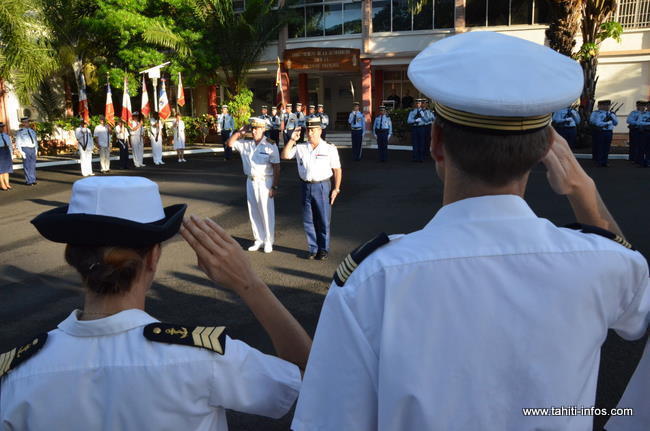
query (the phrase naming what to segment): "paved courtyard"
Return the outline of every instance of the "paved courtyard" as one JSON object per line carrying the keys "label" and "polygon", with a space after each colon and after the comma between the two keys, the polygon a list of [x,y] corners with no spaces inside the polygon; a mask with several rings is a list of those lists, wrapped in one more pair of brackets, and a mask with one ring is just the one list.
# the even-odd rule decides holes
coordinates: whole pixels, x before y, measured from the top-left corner
{"label": "paved courtyard", "polygon": [[[332,275],[339,262],[351,249],[380,232],[394,233],[409,232],[421,228],[440,207],[442,188],[431,161],[421,164],[411,163],[408,151],[391,151],[389,163],[377,163],[375,150],[364,150],[363,162],[352,162],[349,149],[342,149],[343,175],[342,192],[333,209],[332,246],[329,260],[325,262],[304,260],[306,244],[301,222],[300,191],[295,161],[283,162],[279,195],[276,199],[276,245],[273,254],[251,253],[253,266],[312,335]],[[35,187],[22,186],[22,170],[12,174],[13,191],[0,193],[0,352],[36,333],[49,330],[82,303],[78,277],[63,261],[63,245],[46,242],[28,222],[40,212],[68,202],[72,182],[80,178],[78,164],[38,169],[39,184]],[[165,244],[157,278],[148,298],[147,311],[163,321],[208,325],[226,325],[231,336],[242,339],[263,351],[272,352],[271,343],[249,311],[230,293],[212,285],[197,268],[193,252],[179,236]],[[188,163],[177,164],[174,157],[165,158],[167,165],[156,167],[147,159],[148,166],[139,170],[113,171],[113,174],[143,175],[159,183],[165,205],[188,203],[188,213],[213,218],[247,247],[252,239],[246,206],[244,180],[238,157],[227,163],[220,154],[187,155]],[[650,251],[650,230],[647,223],[650,210],[650,169],[639,169],[624,160],[613,160],[608,169],[593,169],[589,160],[581,161],[596,181],[607,203],[631,243],[646,256]],[[639,358],[644,342],[626,343],[611,334],[604,347],[598,398],[599,406],[614,407]],[[553,193],[546,182],[544,168],[540,166],[532,173],[527,198],[536,213],[560,225],[574,222],[568,201]],[[231,430],[288,430],[289,417],[276,421],[232,413],[229,418]]]}

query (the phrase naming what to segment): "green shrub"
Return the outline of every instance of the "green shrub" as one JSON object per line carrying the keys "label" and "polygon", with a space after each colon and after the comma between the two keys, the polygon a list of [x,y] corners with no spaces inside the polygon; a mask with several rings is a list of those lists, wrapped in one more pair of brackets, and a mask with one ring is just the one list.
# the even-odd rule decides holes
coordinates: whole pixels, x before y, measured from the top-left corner
{"label": "green shrub", "polygon": [[249,122],[248,121],[252,114],[251,106],[253,99],[253,94],[251,90],[246,88],[236,95],[228,102],[229,112],[233,116],[236,130]]}

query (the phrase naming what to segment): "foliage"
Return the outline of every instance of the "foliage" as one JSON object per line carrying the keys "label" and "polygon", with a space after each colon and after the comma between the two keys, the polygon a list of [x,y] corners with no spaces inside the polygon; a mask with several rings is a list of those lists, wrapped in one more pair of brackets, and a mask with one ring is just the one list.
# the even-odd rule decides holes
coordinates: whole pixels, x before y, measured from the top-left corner
{"label": "foliage", "polygon": [[403,138],[407,133],[411,129],[407,122],[408,116],[411,109],[406,109],[398,109],[392,110],[388,113],[391,119],[393,129],[393,133],[396,137]]}
{"label": "foliage", "polygon": [[0,5],[0,80],[6,80],[12,83],[16,93],[22,102],[27,102],[30,93],[38,88],[41,82],[55,70],[56,64],[51,51],[45,43],[45,30],[42,24],[42,10],[38,1],[24,0],[1,0]]}
{"label": "foliage", "polygon": [[61,103],[61,98],[55,88],[51,79],[50,80],[42,82],[39,87],[39,91],[32,96],[32,103],[39,113],[40,117],[48,121],[52,119],[62,117],[64,113]]}
{"label": "foliage", "polygon": [[211,130],[216,130],[216,118],[213,116],[208,114],[204,114],[198,117],[186,117],[184,118],[186,129],[186,135],[189,142],[200,142],[205,143],[208,136]]}
{"label": "foliage", "polygon": [[613,21],[608,21],[600,25],[600,30],[597,34],[595,40],[591,42],[584,42],[579,51],[575,56],[579,60],[582,62],[588,62],[590,59],[598,56],[599,52],[600,43],[609,38],[613,39],[619,43],[621,42],[621,36],[623,32],[623,28],[620,23]]}
{"label": "foliage", "polygon": [[234,11],[232,0],[192,0],[194,4],[194,11],[198,22],[204,33],[203,48],[214,57],[220,60],[219,66],[225,77],[226,89],[230,97],[241,92],[245,87],[248,74],[252,67],[259,58],[263,50],[279,31],[289,21],[289,15],[284,8],[275,9],[276,0],[247,0],[243,12]]}
{"label": "foliage", "polygon": [[228,101],[229,113],[233,116],[235,124],[235,128],[239,128],[247,124],[250,117],[251,117],[252,113],[251,105],[253,100],[253,94],[251,90],[247,88],[242,88],[240,92],[233,97]]}

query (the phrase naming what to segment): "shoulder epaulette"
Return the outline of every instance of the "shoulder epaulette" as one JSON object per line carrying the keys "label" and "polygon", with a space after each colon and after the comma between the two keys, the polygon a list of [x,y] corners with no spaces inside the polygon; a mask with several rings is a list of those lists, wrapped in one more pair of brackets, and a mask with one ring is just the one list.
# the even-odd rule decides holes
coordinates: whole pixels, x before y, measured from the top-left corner
{"label": "shoulder epaulette", "polygon": [[44,333],[33,339],[29,342],[4,353],[0,354],[0,377],[4,376],[8,372],[29,359],[39,351],[44,346],[48,336],[48,334]]}
{"label": "shoulder epaulette", "polygon": [[151,323],[143,328],[143,333],[144,337],[151,341],[205,348],[223,355],[225,352],[225,326],[213,327],[191,326],[163,323]]}
{"label": "shoulder epaulette", "polygon": [[635,250],[631,244],[624,238],[622,236],[601,228],[594,226],[577,223],[573,223],[565,226],[567,228],[580,231],[584,233],[590,234],[594,234],[602,236],[611,240],[619,244],[628,249]]}
{"label": "shoulder epaulette", "polygon": [[358,247],[349,254],[345,258],[338,267],[333,277],[335,282],[339,287],[343,286],[352,273],[358,266],[365,259],[373,252],[390,241],[388,235],[382,232],[374,238]]}

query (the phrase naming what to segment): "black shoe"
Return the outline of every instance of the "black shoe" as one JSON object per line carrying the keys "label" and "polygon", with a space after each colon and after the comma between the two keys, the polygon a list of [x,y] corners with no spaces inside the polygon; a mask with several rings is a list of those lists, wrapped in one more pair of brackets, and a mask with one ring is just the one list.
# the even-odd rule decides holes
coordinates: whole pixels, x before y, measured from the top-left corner
{"label": "black shoe", "polygon": [[327,260],[328,258],[328,252],[323,250],[319,250],[319,251],[316,255],[315,259],[318,260]]}
{"label": "black shoe", "polygon": [[307,258],[309,260],[314,260],[316,258],[317,254],[315,253],[309,252]]}

